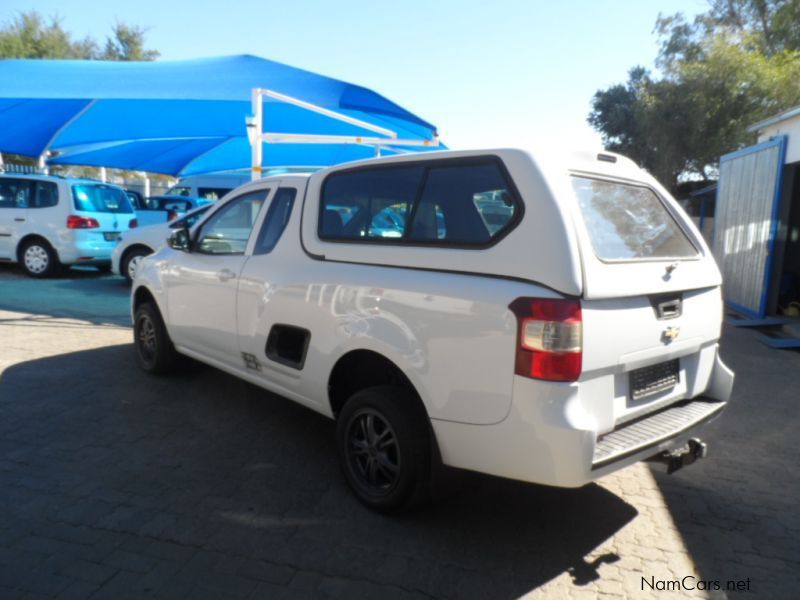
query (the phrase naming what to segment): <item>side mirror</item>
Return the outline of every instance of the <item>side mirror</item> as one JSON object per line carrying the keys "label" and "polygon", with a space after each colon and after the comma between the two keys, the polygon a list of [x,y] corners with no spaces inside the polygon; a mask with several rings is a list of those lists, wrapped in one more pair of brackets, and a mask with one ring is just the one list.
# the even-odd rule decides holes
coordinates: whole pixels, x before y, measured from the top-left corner
{"label": "side mirror", "polygon": [[167,241],[169,247],[173,249],[185,252],[190,252],[190,235],[188,230],[185,226],[175,230],[169,237]]}

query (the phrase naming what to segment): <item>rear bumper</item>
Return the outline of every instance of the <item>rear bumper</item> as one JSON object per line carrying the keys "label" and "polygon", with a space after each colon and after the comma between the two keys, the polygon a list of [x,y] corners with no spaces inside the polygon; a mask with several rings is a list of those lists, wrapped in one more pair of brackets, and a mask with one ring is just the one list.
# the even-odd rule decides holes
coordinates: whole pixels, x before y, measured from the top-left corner
{"label": "rear bumper", "polygon": [[59,258],[62,263],[67,264],[108,264],[111,260],[112,253],[117,244],[116,240],[112,242],[91,240],[83,240],[77,239],[73,243],[59,247]]}
{"label": "rear bumper", "polygon": [[717,353],[707,389],[695,398],[682,400],[601,433],[597,424],[600,419],[588,409],[593,403],[579,397],[578,384],[551,383],[516,377],[511,409],[505,420],[493,425],[473,425],[435,420],[431,420],[443,461],[447,465],[530,482],[563,487],[579,487],[609,473],[664,451],[682,446],[703,427],[722,412],[730,396],[734,375],[721,361]]}

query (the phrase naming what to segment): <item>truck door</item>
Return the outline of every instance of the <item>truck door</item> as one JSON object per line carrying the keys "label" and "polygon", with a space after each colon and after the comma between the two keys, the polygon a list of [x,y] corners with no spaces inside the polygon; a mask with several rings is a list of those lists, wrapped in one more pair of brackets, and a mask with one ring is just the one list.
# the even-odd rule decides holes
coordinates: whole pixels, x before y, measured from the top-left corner
{"label": "truck door", "polygon": [[200,225],[194,237],[191,252],[177,256],[165,280],[171,334],[175,344],[197,352],[226,364],[238,366],[239,348],[236,329],[236,297],[240,274],[250,251],[251,234],[270,193],[268,188],[243,193],[229,200]]}
{"label": "truck door", "polygon": [[244,366],[258,376],[284,387],[293,388],[297,386],[299,370],[303,367],[309,334],[301,325],[297,314],[286,314],[286,307],[276,297],[276,293],[300,293],[286,291],[287,280],[297,261],[292,259],[302,252],[298,245],[299,216],[295,216],[292,239],[287,230],[287,226],[301,198],[302,189],[292,184],[282,182],[271,201],[255,241],[253,252],[242,272],[237,305],[237,313],[239,340]]}
{"label": "truck door", "polygon": [[780,195],[780,183],[785,154],[786,136],[780,136],[774,139],[721,157],[714,226],[714,254],[723,275],[723,290],[725,301],[734,309],[750,317],[762,318],[766,315],[771,262],[774,253],[778,221],[778,206]]}

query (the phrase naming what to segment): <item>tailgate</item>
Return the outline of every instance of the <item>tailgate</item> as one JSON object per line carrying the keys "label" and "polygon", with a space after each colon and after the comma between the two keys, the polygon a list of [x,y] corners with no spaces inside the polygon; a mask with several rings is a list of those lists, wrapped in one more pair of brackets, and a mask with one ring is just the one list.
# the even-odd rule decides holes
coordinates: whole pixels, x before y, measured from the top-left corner
{"label": "tailgate", "polygon": [[114,242],[118,240],[120,232],[127,231],[131,222],[136,216],[127,196],[121,188],[104,184],[88,182],[72,185],[73,206],[77,215],[93,219],[98,223],[99,227],[93,227],[86,230],[86,235],[95,241]]}
{"label": "tailgate", "polygon": [[580,388],[587,398],[602,398],[609,404],[595,413],[600,431],[606,431],[682,399],[697,397],[706,390],[715,362],[722,317],[721,276],[710,251],[686,215],[665,190],[644,173],[641,181],[615,179],[611,176],[573,173],[569,179],[575,196],[576,231],[580,248],[583,271],[583,369]]}
{"label": "tailgate", "polygon": [[598,424],[603,431],[683,399],[701,395],[708,386],[716,356],[716,343],[719,338],[722,309],[720,287],[657,295],[583,301],[582,305],[583,319],[583,369],[581,377],[581,388],[588,398],[602,398],[611,404],[604,410],[594,412],[603,422]]}

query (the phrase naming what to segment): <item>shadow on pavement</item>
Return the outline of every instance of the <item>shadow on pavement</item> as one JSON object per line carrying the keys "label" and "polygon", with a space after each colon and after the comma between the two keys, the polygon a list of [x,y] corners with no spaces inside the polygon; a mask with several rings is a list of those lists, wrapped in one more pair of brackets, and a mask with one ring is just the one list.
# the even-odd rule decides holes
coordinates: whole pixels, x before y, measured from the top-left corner
{"label": "shadow on pavement", "polygon": [[[123,541],[132,548],[167,539],[195,552],[210,551],[240,562],[255,559],[321,576],[392,585],[412,595],[452,598],[513,598],[530,591],[568,570],[579,587],[595,579],[600,563],[619,560],[610,554],[589,563],[582,558],[632,520],[638,514],[632,506],[595,484],[574,491],[548,488],[469,474],[449,496],[417,512],[395,517],[380,516],[362,507],[347,490],[335,459],[333,422],[291,402],[215,370],[192,363],[171,378],[148,377],[135,368],[132,346],[121,345],[41,359],[9,367],[0,378],[0,523],[0,537],[20,539],[67,524]],[[50,576],[37,565],[38,578]]]}
{"label": "shadow on pavement", "polygon": [[701,437],[709,444],[709,457],[671,476],[656,471],[655,476],[686,546],[704,579],[720,581],[724,590],[728,580],[744,581],[750,577],[749,589],[760,597],[795,598],[800,587],[800,478],[797,467],[800,460],[798,399],[800,395],[800,353],[769,349],[755,340],[753,332],[727,327],[721,346],[723,360],[737,373],[733,396],[725,413],[704,431]]}
{"label": "shadow on pavement", "polygon": [[20,269],[8,264],[0,266],[0,273],[3,277],[0,283],[0,309],[48,316],[79,319],[96,324],[130,325],[129,306],[130,288],[123,278],[100,272],[93,268],[74,268],[66,271],[57,277],[41,280],[25,276]]}

